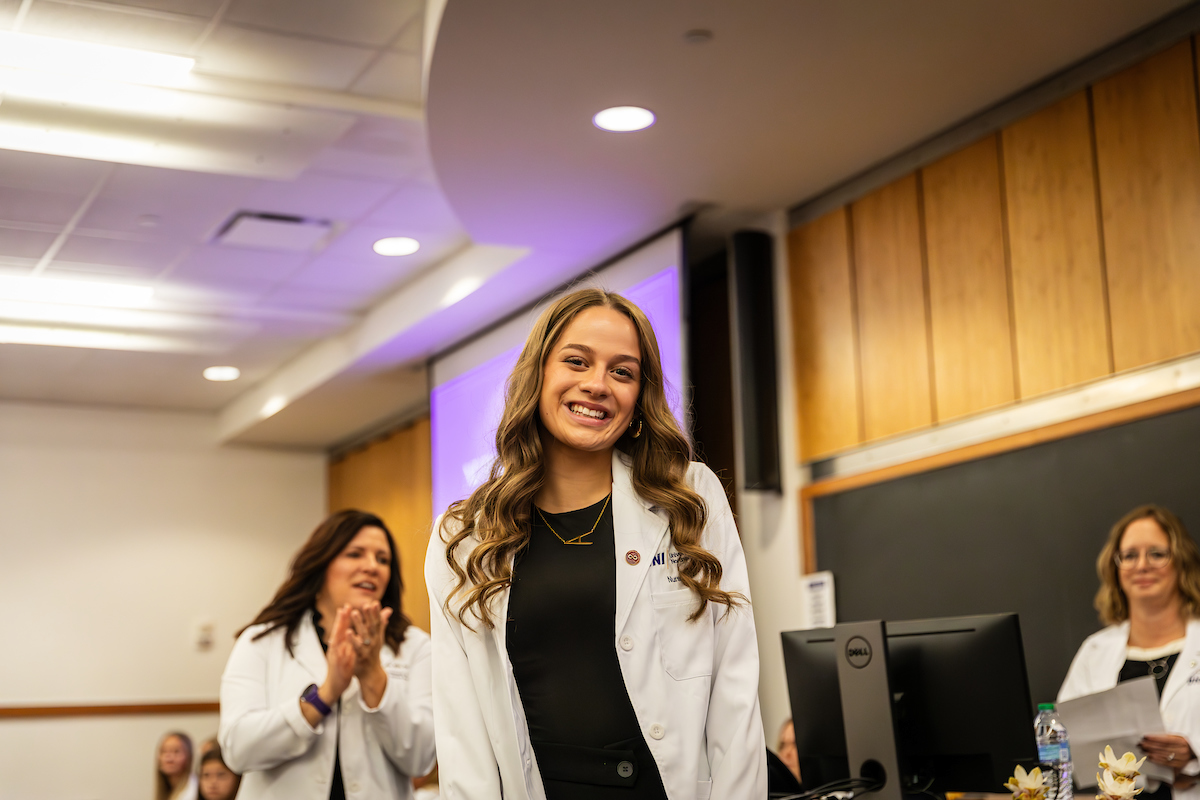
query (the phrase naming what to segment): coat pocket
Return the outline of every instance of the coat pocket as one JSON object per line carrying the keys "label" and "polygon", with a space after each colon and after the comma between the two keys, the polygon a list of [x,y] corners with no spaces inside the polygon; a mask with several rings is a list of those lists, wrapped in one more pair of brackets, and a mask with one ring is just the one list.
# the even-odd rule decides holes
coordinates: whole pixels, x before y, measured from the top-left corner
{"label": "coat pocket", "polygon": [[705,612],[694,622],[688,619],[698,605],[698,598],[689,588],[654,594],[651,597],[656,625],[662,646],[664,668],[673,679],[680,680],[710,676],[712,672],[714,637],[711,614]]}

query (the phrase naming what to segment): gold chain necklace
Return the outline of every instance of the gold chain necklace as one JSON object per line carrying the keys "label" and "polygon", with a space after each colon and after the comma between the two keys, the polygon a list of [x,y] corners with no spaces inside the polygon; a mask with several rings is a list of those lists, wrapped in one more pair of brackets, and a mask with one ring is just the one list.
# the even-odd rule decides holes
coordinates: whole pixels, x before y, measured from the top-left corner
{"label": "gold chain necklace", "polygon": [[562,537],[550,524],[545,515],[539,507],[537,510],[544,523],[564,545],[591,545],[595,542],[585,541],[581,541],[586,537],[591,535],[597,528],[606,510],[611,497],[611,493],[606,497],[600,514],[590,530],[569,540]]}

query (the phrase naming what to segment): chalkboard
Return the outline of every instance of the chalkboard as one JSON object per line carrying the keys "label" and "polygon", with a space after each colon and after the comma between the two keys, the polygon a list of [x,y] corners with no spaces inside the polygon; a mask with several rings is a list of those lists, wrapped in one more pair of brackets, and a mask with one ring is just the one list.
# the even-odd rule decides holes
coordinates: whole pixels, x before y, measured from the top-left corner
{"label": "chalkboard", "polygon": [[1200,406],[813,499],[813,512],[818,568],[834,571],[838,622],[878,619],[899,620],[1015,611],[1019,612],[1033,703],[1053,701],[1081,640],[1101,627],[1092,604],[1099,583],[1094,564],[1112,524],[1139,503],[1157,503],[1179,514],[1193,535],[1200,533]]}

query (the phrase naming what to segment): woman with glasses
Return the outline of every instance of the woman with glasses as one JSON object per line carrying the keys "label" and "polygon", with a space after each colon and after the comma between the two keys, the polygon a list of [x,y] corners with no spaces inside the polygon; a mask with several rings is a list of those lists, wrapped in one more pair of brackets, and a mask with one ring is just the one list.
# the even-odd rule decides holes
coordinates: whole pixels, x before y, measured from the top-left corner
{"label": "woman with glasses", "polygon": [[1150,761],[1174,769],[1176,776],[1173,789],[1153,782],[1138,798],[1168,798],[1173,794],[1178,800],[1200,800],[1200,789],[1194,777],[1200,770],[1200,673],[1200,552],[1179,518],[1164,508],[1147,504],[1131,511],[1115,523],[1096,563],[1101,585],[1094,601],[1101,620],[1109,626],[1086,639],[1074,659],[1058,695],[1059,702],[1112,688],[1119,682],[1148,676],[1154,676],[1166,733],[1147,733],[1140,743]]}

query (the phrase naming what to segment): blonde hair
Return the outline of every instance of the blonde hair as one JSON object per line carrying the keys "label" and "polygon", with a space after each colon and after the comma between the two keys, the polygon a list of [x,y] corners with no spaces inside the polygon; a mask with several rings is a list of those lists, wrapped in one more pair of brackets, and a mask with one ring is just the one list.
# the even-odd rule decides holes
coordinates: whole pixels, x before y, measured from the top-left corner
{"label": "blonde hair", "polygon": [[[167,732],[160,740],[155,755],[155,800],[167,800],[178,795],[187,784],[191,777],[193,765],[193,746],[191,738],[185,733],[177,731]],[[179,739],[187,752],[187,759],[184,771],[184,777],[174,792],[168,777],[163,773],[159,764],[163,746],[172,737]]]}
{"label": "blonde hair", "polygon": [[1121,540],[1128,526],[1135,521],[1145,518],[1154,519],[1168,538],[1171,558],[1176,570],[1179,590],[1188,618],[1200,617],[1200,551],[1181,520],[1170,511],[1157,505],[1148,504],[1137,507],[1122,517],[1111,529],[1107,540],[1095,564],[1101,584],[1094,601],[1101,620],[1106,625],[1116,624],[1129,619],[1128,599],[1120,586],[1115,558],[1119,550]]}
{"label": "blonde hair", "polygon": [[[466,499],[452,504],[443,519],[441,537],[447,542],[446,559],[457,579],[451,598],[461,593],[466,597],[455,616],[469,628],[468,612],[490,629],[495,626],[489,602],[506,588],[512,577],[511,559],[528,543],[533,500],[545,481],[539,403],[546,359],[567,326],[584,310],[595,307],[611,308],[629,318],[635,327],[641,352],[641,383],[633,421],[644,430],[637,439],[627,433],[619,439],[616,447],[630,457],[633,488],[640,497],[666,511],[673,545],[680,554],[679,571],[681,583],[696,593],[700,603],[689,619],[697,620],[710,602],[731,606],[745,600],[741,595],[720,590],[721,561],[699,544],[709,512],[702,498],[686,484],[686,473],[692,457],[691,443],[677,424],[668,404],[658,343],[649,320],[637,306],[621,296],[594,287],[569,293],[547,308],[537,320],[508,379],[504,411],[496,433],[496,457],[487,480]],[[460,566],[455,550],[471,536],[478,542]],[[453,533],[451,520],[459,524]]]}

